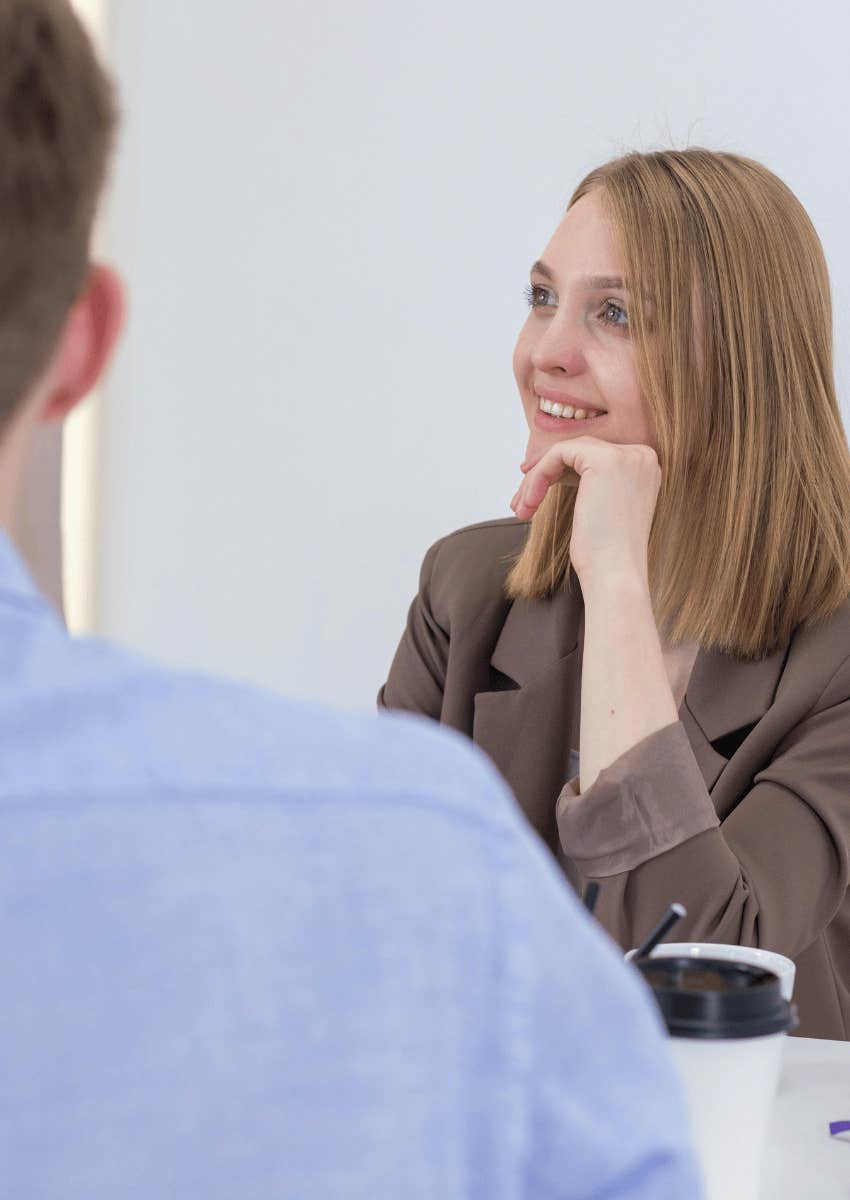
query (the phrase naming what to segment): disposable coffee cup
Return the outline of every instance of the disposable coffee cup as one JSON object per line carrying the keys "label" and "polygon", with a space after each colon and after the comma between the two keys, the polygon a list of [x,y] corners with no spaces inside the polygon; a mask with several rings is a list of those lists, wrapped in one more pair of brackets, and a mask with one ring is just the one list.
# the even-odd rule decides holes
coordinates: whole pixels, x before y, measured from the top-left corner
{"label": "disposable coffee cup", "polygon": [[754,947],[747,947],[731,944],[688,942],[679,943],[665,942],[656,946],[651,953],[652,958],[685,956],[702,959],[719,959],[744,962],[765,968],[779,977],[783,997],[788,1001],[792,1000],[796,968],[793,960],[776,952]]}
{"label": "disposable coffee cup", "polygon": [[785,1037],[798,1024],[795,1008],[783,995],[778,975],[752,963],[688,956],[661,957],[656,953],[633,962],[652,989],[668,1030],[672,1055],[683,1084],[694,1144],[703,1173],[706,1200],[758,1200],[766,1138],[773,1111]]}

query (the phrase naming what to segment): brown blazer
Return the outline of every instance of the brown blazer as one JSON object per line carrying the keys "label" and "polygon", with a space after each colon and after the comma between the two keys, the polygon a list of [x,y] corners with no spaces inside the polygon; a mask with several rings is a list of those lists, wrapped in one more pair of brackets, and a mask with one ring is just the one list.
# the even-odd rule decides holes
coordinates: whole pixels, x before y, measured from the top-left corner
{"label": "brown blazer", "polygon": [[797,962],[795,997],[800,1016],[799,1036],[847,1039],[850,1023],[850,601],[818,626],[797,628],[790,642],[759,662],[744,662],[715,651],[698,651],[677,722],[647,737],[605,769],[585,794],[568,777],[569,748],[578,746],[584,601],[573,572],[569,590],[544,601],[508,601],[503,590],[506,573],[525,536],[528,524],[510,519],[468,527],[436,543],[424,558],[418,594],[378,704],[424,714],[467,734],[491,757],[512,788],[529,821],[555,853],[576,888],[595,878],[602,884],[595,914],[625,950],[643,938],[673,899],[689,910],[674,938],[760,946],[787,954]]}

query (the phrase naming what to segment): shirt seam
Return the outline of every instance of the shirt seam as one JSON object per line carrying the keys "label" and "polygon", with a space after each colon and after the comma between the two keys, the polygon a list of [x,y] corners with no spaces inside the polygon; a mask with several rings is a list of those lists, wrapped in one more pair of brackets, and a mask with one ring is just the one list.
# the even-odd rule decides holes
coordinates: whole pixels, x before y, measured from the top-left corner
{"label": "shirt seam", "polygon": [[[351,785],[317,786],[293,784],[260,786],[192,784],[177,786],[153,780],[129,789],[81,789],[80,795],[69,789],[22,791],[0,794],[0,814],[12,811],[31,811],[33,815],[43,813],[46,807],[59,810],[65,807],[70,817],[82,806],[115,806],[135,800],[142,801],[146,807],[188,803],[238,807],[245,803],[272,807],[285,803],[292,808],[317,801],[337,805],[350,805],[357,792]],[[421,811],[436,813],[467,826],[473,826],[506,842],[512,842],[518,832],[509,825],[496,825],[488,818],[456,807],[444,797],[387,787],[378,789],[371,787],[366,798],[358,799],[358,807],[396,807],[401,803]],[[155,787],[161,787],[155,795],[150,794]],[[290,795],[297,789],[298,796]]]}

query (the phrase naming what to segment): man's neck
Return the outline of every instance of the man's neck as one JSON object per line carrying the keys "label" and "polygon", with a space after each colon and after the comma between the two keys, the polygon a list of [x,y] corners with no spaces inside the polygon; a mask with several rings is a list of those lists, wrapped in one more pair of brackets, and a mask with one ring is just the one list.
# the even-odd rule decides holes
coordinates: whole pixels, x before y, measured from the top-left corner
{"label": "man's neck", "polygon": [[14,536],[15,531],[18,526],[25,499],[23,494],[25,481],[36,464],[39,446],[38,431],[28,422],[18,418],[0,434],[0,525]]}

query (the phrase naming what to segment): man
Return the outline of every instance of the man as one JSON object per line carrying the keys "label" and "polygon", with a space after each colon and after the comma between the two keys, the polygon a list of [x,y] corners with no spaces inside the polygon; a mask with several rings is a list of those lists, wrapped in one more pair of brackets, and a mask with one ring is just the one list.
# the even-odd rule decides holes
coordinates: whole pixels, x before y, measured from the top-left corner
{"label": "man", "polygon": [[[460,740],[412,717],[351,718],[196,676],[166,672],[100,642],[69,639],[49,605],[37,594],[6,534],[0,535],[0,1195],[17,1198],[323,1198],[690,1198],[699,1194],[676,1090],[651,998],[564,888],[494,771]],[[59,420],[89,391],[104,370],[123,321],[122,286],[109,268],[88,263],[89,237],[115,122],[111,87],[65,0],[0,0],[0,525],[7,528],[29,442],[42,421]]]}

